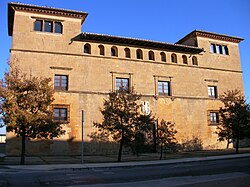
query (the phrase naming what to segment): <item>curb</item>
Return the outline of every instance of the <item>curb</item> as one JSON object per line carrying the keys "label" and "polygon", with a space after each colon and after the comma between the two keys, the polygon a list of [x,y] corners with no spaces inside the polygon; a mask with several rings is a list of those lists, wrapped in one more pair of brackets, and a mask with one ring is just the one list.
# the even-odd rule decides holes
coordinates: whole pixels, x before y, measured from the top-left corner
{"label": "curb", "polygon": [[41,171],[50,170],[63,170],[61,169],[68,170],[82,170],[87,169],[87,170],[91,169],[104,168],[115,168],[122,167],[120,168],[129,167],[139,167],[157,165],[175,164],[192,162],[211,161],[215,160],[232,159],[250,157],[250,153],[246,153],[248,154],[240,154],[216,156],[201,157],[183,158],[179,159],[159,160],[149,161],[129,162],[121,162],[107,163],[79,164],[68,164],[48,165],[21,165],[5,166],[5,167],[10,169],[25,170],[37,170]]}

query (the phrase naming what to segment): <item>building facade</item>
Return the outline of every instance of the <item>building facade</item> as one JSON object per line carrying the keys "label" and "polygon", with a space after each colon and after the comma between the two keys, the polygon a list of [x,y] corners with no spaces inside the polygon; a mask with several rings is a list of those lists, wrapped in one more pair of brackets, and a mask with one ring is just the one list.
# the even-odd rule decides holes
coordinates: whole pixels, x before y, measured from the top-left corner
{"label": "building facade", "polygon": [[[131,38],[81,32],[82,25],[87,17],[87,13],[83,12],[14,3],[8,3],[8,24],[9,34],[12,38],[12,46],[10,50],[10,60],[19,66],[23,72],[36,76],[51,77],[55,88],[55,100],[53,104],[55,119],[63,120],[67,123],[63,126],[66,131],[65,135],[52,141],[44,141],[32,140],[28,142],[27,154],[63,155],[67,154],[72,155],[80,154],[81,133],[83,129],[84,153],[110,153],[117,146],[113,143],[95,142],[93,136],[97,130],[93,126],[93,122],[102,120],[102,116],[99,109],[110,91],[114,91],[126,85],[130,90],[133,86],[137,93],[142,94],[142,110],[146,113],[150,111],[158,118],[173,122],[177,131],[177,140],[181,142],[196,137],[200,139],[205,149],[225,148],[226,142],[217,142],[216,128],[219,120],[218,111],[221,104],[218,97],[227,90],[238,89],[244,92],[243,85],[239,49],[238,45],[242,38],[213,33],[205,31],[194,30],[174,44]],[[20,141],[17,141],[12,133],[7,133],[7,142],[6,151],[8,155],[15,155],[20,153]],[[82,128],[83,114],[84,111],[84,123]]]}

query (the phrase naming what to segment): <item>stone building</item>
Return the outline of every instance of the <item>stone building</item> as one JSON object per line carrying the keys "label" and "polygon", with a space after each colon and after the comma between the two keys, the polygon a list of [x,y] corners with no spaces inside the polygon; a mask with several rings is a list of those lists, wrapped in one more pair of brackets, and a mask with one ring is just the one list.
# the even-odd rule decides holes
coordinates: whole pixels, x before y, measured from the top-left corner
{"label": "stone building", "polygon": [[[68,132],[63,136],[52,141],[29,141],[27,150],[27,154],[79,154],[82,128],[82,114],[84,110],[84,125],[83,130],[84,150],[86,154],[98,152],[107,153],[114,148],[112,143],[94,143],[89,136],[97,130],[93,127],[93,121],[100,121],[102,117],[99,109],[103,104],[103,100],[110,91],[114,91],[121,86],[134,87],[137,92],[142,94],[143,109],[147,112],[151,110],[156,117],[175,123],[178,141],[180,142],[196,137],[202,140],[204,149],[225,148],[226,143],[219,143],[215,133],[218,122],[218,110],[221,104],[218,99],[219,95],[228,90],[237,89],[243,91],[242,74],[238,44],[242,38],[204,31],[195,30],[185,36],[174,44],[140,39],[81,32],[81,28],[88,14],[84,12],[15,3],[8,3],[8,28],[9,34],[12,38],[12,46],[10,50],[10,59],[20,67],[22,71],[37,76],[52,77],[55,90],[55,100],[53,104],[55,118],[69,123],[63,127]],[[11,133],[7,133],[7,155],[20,154],[20,144]]]}

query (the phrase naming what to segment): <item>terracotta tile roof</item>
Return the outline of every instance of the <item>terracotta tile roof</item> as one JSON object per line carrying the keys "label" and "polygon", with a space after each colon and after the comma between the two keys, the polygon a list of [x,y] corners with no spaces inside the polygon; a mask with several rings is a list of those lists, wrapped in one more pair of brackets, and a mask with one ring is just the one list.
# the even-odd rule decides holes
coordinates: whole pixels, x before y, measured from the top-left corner
{"label": "terracotta tile roof", "polygon": [[167,50],[184,52],[195,53],[199,53],[203,51],[203,49],[201,48],[179,44],[175,44],[162,42],[149,40],[134,38],[125,37],[108,35],[104,34],[100,34],[84,32],[85,33],[82,33],[78,39],[79,41],[79,39],[82,41],[96,41],[105,43],[120,44],[128,45],[133,46],[144,47],[157,48],[155,49]]}

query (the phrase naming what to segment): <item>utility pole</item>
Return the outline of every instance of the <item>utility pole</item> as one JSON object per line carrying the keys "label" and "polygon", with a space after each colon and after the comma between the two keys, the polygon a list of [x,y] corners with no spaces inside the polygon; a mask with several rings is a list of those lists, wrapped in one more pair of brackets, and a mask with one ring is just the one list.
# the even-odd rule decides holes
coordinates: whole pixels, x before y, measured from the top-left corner
{"label": "utility pole", "polygon": [[82,125],[81,138],[81,162],[83,165],[83,143],[84,145],[83,139],[83,135],[84,121],[84,110],[82,110]]}

